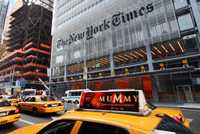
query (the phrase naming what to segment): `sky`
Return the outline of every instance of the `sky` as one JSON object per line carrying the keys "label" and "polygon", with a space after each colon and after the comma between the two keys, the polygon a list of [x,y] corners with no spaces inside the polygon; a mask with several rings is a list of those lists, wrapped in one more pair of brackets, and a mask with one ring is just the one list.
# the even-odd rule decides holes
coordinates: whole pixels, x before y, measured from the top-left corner
{"label": "sky", "polygon": [[14,5],[16,0],[9,0],[10,4],[9,9],[9,11],[13,8],[13,4]]}
{"label": "sky", "polygon": [[8,0],[12,3],[10,4],[14,4],[15,2],[15,0]]}

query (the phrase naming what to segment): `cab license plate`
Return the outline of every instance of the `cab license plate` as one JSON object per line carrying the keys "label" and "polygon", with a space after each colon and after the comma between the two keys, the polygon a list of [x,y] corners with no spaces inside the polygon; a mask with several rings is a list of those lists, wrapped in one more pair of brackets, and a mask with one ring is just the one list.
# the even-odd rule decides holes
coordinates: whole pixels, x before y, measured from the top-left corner
{"label": "cab license plate", "polygon": [[7,114],[7,112],[2,112],[1,114],[0,112],[0,116],[6,116]]}
{"label": "cab license plate", "polygon": [[58,105],[56,104],[52,104],[52,107],[56,107]]}

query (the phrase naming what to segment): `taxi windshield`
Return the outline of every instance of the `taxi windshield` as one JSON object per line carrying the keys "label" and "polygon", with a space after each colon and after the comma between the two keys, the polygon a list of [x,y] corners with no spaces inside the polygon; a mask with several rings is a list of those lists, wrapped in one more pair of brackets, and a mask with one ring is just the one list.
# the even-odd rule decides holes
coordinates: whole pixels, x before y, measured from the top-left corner
{"label": "taxi windshield", "polygon": [[55,101],[55,99],[56,98],[47,96],[43,96],[39,99],[41,99],[41,101]]}
{"label": "taxi windshield", "polygon": [[23,90],[22,95],[31,95],[29,96],[34,95],[35,95],[35,91],[24,91]]}
{"label": "taxi windshield", "polygon": [[9,96],[8,99],[17,99],[17,97],[13,96]]}
{"label": "taxi windshield", "polygon": [[0,107],[9,106],[10,106],[10,103],[7,101],[0,101]]}
{"label": "taxi windshield", "polygon": [[81,91],[79,92],[69,92],[69,96],[80,96],[81,95]]}

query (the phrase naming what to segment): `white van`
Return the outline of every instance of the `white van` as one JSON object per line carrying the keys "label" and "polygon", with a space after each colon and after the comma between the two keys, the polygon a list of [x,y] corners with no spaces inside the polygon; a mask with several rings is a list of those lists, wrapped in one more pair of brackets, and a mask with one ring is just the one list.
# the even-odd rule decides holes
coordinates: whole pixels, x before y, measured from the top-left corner
{"label": "white van", "polygon": [[62,97],[62,101],[64,101],[65,111],[66,111],[79,108],[80,99],[81,95],[82,92],[87,91],[92,91],[89,89],[79,89],[75,90],[69,90],[65,91],[65,95]]}
{"label": "white van", "polygon": [[65,94],[62,98],[63,101],[68,103],[79,104],[80,100],[81,93],[85,91],[92,91],[89,89],[78,89],[76,90],[69,90],[65,91]]}

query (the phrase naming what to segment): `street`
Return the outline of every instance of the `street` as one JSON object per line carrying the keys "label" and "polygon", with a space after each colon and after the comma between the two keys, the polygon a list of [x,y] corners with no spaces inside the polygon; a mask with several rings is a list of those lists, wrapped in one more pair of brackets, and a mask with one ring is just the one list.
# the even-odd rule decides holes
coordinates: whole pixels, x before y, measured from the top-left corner
{"label": "street", "polygon": [[199,134],[200,130],[199,124],[200,122],[200,110],[185,109],[181,110],[183,111],[184,116],[190,120],[191,122],[191,129],[193,133],[194,131],[194,134]]}
{"label": "street", "polygon": [[[21,115],[21,119],[17,122],[12,125],[8,126],[4,126],[0,128],[0,134],[6,134],[15,130],[19,128],[23,127],[37,123],[46,122],[48,122],[54,119],[55,119],[63,114],[64,113],[52,114],[39,116],[35,116],[29,113],[22,113]],[[193,134],[198,134],[199,131],[200,133],[199,121],[200,123],[200,110],[186,109],[182,109],[183,112],[186,118],[188,118],[191,122],[191,130],[195,133]]]}

